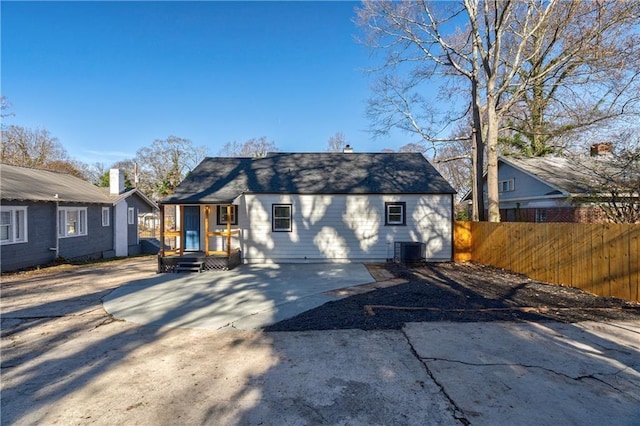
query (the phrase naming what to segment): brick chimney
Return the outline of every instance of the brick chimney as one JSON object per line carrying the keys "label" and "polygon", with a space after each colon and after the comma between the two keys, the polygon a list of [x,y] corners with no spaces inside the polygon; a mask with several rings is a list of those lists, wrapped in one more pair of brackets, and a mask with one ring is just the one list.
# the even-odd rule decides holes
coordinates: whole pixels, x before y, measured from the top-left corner
{"label": "brick chimney", "polygon": [[125,189],[125,182],[124,171],[117,169],[110,169],[109,179],[110,185],[110,195],[117,195],[123,193]]}
{"label": "brick chimney", "polygon": [[590,150],[590,155],[593,157],[607,155],[613,155],[613,144],[610,142],[601,142],[599,143],[595,143],[591,145]]}

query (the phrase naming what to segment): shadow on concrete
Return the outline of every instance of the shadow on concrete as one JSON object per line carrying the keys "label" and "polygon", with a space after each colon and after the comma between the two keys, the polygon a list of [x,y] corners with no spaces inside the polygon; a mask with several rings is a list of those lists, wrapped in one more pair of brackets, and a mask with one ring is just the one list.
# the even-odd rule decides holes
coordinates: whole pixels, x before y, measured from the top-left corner
{"label": "shadow on concrete", "polygon": [[[446,270],[410,270],[409,283],[350,297],[300,315],[332,332],[274,333],[228,333],[166,327],[183,319],[189,324],[191,312],[212,302],[200,291],[191,292],[177,303],[178,309],[165,311],[145,326],[119,321],[93,311],[106,290],[96,290],[3,312],[2,424],[89,423],[94,421],[116,423],[143,421],[154,423],[223,424],[295,423],[300,424],[368,423],[391,424],[459,423],[459,419],[489,419],[504,423],[514,419],[506,394],[525,399],[530,410],[538,410],[541,423],[587,422],[603,410],[612,424],[623,424],[634,418],[640,398],[637,382],[640,343],[622,344],[612,333],[612,329],[562,324],[563,330],[543,325],[527,333],[507,331],[493,339],[476,340],[478,334],[455,328],[464,325],[480,327],[476,320],[453,312],[422,312],[429,324],[410,325],[416,333],[391,331],[334,330],[338,328],[402,328],[402,315],[389,319],[382,311],[370,317],[363,308],[366,303],[442,307],[512,307],[529,282],[515,282],[503,295],[474,289],[472,271],[456,282]],[[528,371],[546,369],[548,375],[565,377],[555,384],[555,391],[569,398],[539,399],[535,388],[513,386],[517,393],[503,387],[504,381],[486,382],[481,394],[475,385],[462,390],[447,381],[462,365],[482,362],[455,358],[475,351],[482,356],[495,355],[494,363],[505,367],[494,375],[509,373],[507,385]],[[588,366],[586,370],[525,366],[516,355],[543,341],[562,359]],[[128,298],[143,290],[169,285],[175,277],[150,275],[142,282],[123,282],[119,297]],[[419,325],[457,343],[454,353],[430,354],[431,348],[445,347],[435,337],[427,339],[415,329]],[[250,289],[269,298],[265,283],[236,283],[235,292]],[[530,320],[550,324],[550,318],[536,313],[533,317],[510,318],[525,326]],[[521,349],[506,354],[500,340],[507,337]],[[182,285],[201,285],[196,278],[182,277]],[[430,363],[436,359],[454,366],[437,369]],[[227,308],[241,305],[246,296],[241,294]],[[428,277],[428,284],[418,282],[418,273]],[[475,398],[482,409],[464,403]],[[492,401],[478,399],[477,395],[491,395]],[[588,417],[571,417],[582,411]],[[273,280],[283,279],[275,270]],[[98,277],[84,274],[82,280]],[[31,315],[46,312],[41,319]],[[451,328],[442,333],[442,323]],[[561,332],[571,338],[559,338]]]}

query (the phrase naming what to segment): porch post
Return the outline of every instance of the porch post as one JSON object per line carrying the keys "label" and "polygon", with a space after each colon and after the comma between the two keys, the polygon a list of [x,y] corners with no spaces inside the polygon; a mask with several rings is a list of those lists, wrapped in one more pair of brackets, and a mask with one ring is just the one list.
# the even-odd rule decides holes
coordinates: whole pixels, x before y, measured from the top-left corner
{"label": "porch post", "polygon": [[210,206],[206,205],[204,210],[205,212],[205,220],[204,218],[205,226],[204,234],[205,236],[205,255],[208,255],[209,251],[209,238],[208,234],[209,230],[209,222]]}
{"label": "porch post", "polygon": [[165,229],[165,206],[160,204],[160,251],[159,253],[161,257],[164,257],[165,253],[164,247],[165,247],[164,235]]}
{"label": "porch post", "polygon": [[180,256],[183,256],[184,250],[185,237],[184,230],[184,205],[179,205],[180,221],[180,248],[179,252]]}
{"label": "porch post", "polygon": [[228,204],[226,208],[227,208],[227,257],[230,257],[231,251],[231,223],[232,205]]}

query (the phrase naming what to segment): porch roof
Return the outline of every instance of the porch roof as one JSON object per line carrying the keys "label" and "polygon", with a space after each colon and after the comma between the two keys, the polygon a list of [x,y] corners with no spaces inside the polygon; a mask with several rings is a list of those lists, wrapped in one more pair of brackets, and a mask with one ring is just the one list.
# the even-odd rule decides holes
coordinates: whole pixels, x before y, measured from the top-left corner
{"label": "porch roof", "polygon": [[261,158],[206,158],[176,188],[175,193],[162,200],[161,204],[220,204],[231,203],[242,193],[267,194],[454,194],[455,190],[420,153],[275,153]]}

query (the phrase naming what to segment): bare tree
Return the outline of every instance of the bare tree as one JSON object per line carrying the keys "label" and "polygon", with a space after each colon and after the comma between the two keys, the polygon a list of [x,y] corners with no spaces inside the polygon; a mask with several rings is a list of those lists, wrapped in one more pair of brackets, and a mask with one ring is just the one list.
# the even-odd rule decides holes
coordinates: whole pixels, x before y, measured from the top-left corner
{"label": "bare tree", "polygon": [[584,201],[592,203],[601,209],[605,217],[609,222],[622,223],[640,224],[640,139],[636,135],[634,140],[628,135],[627,141],[631,140],[631,144],[615,144],[620,147],[614,154],[597,156],[579,160],[576,163],[590,179],[591,193]]}
{"label": "bare tree", "polygon": [[154,140],[150,147],[143,147],[138,150],[134,162],[138,165],[140,178],[140,189],[153,197],[158,198],[171,194],[180,181],[207,156],[207,148],[200,146],[195,146],[190,140],[170,135],[167,139],[162,140],[158,139]]}
{"label": "bare tree", "polygon": [[81,178],[86,178],[86,164],[71,159],[63,145],[45,129],[30,129],[15,125],[11,125],[1,131],[0,162],[7,164],[69,173]]}
{"label": "bare tree", "polygon": [[[0,96],[0,118],[4,118],[9,117],[14,115],[15,114],[7,111],[11,106],[11,103],[8,102],[5,96]],[[4,124],[3,122],[2,127],[4,130]]]}
{"label": "bare tree", "polygon": [[541,156],[554,153],[560,153],[571,147],[567,145],[578,140],[591,129],[603,129],[606,125],[628,118],[637,121],[640,116],[640,51],[637,47],[640,43],[640,35],[637,30],[640,20],[640,6],[639,2],[615,1],[600,2],[586,1],[565,2],[551,15],[546,23],[538,27],[525,47],[526,60],[523,64],[523,71],[530,74],[530,86],[524,91],[522,96],[505,115],[504,126],[506,130],[503,140],[508,150],[524,156]]}
{"label": "bare tree", "polygon": [[342,132],[337,132],[332,136],[328,139],[327,146],[327,152],[343,152],[344,148],[348,145],[348,141],[345,138]]}
{"label": "bare tree", "polygon": [[408,143],[404,145],[400,147],[399,146],[398,152],[412,152],[425,153],[427,149],[423,144],[415,143]]}
{"label": "bare tree", "polygon": [[[477,45],[471,42],[468,27],[464,36],[451,22],[455,17],[465,14],[466,3],[447,3],[364,1],[358,13],[358,24],[365,29],[366,37],[364,42],[374,49],[386,52],[382,65],[373,70],[381,75],[374,87],[374,97],[370,100],[367,112],[374,123],[374,135],[385,134],[396,128],[417,134],[430,145],[431,155],[435,156],[439,145],[457,140],[473,140],[474,154],[474,220],[483,219],[482,174],[484,166],[484,129],[481,121],[479,89],[481,79]],[[455,137],[442,137],[458,122],[469,115],[473,115],[473,126],[467,134]],[[423,94],[428,91],[428,85],[434,80],[441,80],[440,92],[431,94],[431,99]],[[463,86],[472,90],[459,90]],[[471,19],[467,12],[467,22]]]}
{"label": "bare tree", "polygon": [[114,163],[108,168],[102,163],[95,163],[93,167],[92,167],[94,179],[94,184],[101,187],[110,187],[110,169],[118,169],[123,171],[125,180],[124,184],[125,188],[133,188],[137,187],[137,171],[138,167],[135,160],[121,160]]}
{"label": "bare tree", "polygon": [[[426,142],[443,142],[439,137],[448,125],[471,115],[472,132],[464,137],[472,140],[474,219],[481,216],[481,176],[486,154],[489,221],[499,221],[497,172],[498,138],[507,121],[533,91],[553,75],[571,71],[572,67],[561,68],[568,62],[580,63],[592,46],[586,40],[570,39],[563,29],[569,23],[556,19],[567,6],[582,3],[534,0],[501,1],[460,0],[444,3],[422,1],[413,2],[365,1],[359,11],[359,23],[367,33],[366,42],[374,48],[388,53],[377,71],[383,75],[375,92],[376,98],[368,111],[381,132],[397,127],[419,134]],[[425,82],[441,81],[440,102],[466,81],[467,89],[459,103],[463,107],[456,111],[445,113],[420,92]],[[588,2],[591,8],[619,8],[625,3],[613,2]],[[585,28],[593,23],[576,14],[565,17]],[[559,39],[549,53],[549,42],[540,43],[535,40]],[[588,91],[574,87],[574,95],[589,95]],[[544,58],[544,72],[534,65]],[[572,80],[564,80],[568,88]]]}
{"label": "bare tree", "polygon": [[218,153],[219,156],[228,157],[251,157],[256,158],[265,156],[270,152],[277,152],[278,150],[274,142],[267,140],[266,136],[261,136],[263,137],[250,139],[242,143],[235,141],[227,142]]}

